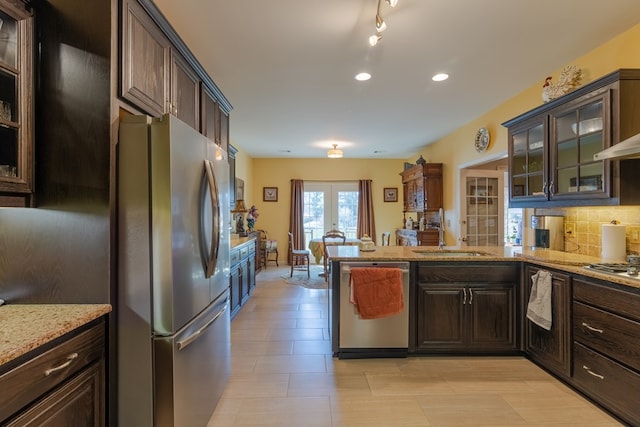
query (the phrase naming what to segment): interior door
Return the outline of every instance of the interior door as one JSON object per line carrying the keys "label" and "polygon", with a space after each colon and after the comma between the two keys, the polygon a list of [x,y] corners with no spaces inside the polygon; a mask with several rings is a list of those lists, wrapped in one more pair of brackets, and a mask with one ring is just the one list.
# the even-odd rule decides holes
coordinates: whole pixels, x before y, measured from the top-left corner
{"label": "interior door", "polygon": [[461,229],[460,241],[461,245],[478,246],[502,246],[504,241],[504,175],[503,171],[481,170],[461,170],[461,182],[463,186],[460,192],[462,199],[460,203],[461,209]]}

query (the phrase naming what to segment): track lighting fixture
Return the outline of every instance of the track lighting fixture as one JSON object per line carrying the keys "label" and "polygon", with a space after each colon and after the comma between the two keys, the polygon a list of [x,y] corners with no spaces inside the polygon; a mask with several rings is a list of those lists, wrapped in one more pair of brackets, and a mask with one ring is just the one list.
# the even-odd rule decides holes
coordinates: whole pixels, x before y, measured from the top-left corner
{"label": "track lighting fixture", "polygon": [[[382,36],[381,34],[387,27],[386,23],[383,18],[381,14],[381,8],[382,0],[378,0],[376,16],[375,17],[375,23],[376,33],[368,38],[370,46],[374,46],[381,40]],[[384,0],[390,7],[396,7],[399,0]]]}
{"label": "track lighting fixture", "polygon": [[327,157],[332,158],[342,158],[343,156],[343,151],[337,148],[337,144],[331,144],[333,145],[333,149],[329,149],[327,152]]}
{"label": "track lighting fixture", "polygon": [[382,17],[378,14],[376,14],[376,29],[378,33],[383,32],[385,29],[386,31],[386,24]]}

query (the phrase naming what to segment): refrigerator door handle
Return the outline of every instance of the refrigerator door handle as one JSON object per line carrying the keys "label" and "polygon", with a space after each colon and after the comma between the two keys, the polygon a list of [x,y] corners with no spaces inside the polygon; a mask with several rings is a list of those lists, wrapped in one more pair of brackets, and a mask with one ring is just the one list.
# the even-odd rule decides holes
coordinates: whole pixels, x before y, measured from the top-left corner
{"label": "refrigerator door handle", "polygon": [[220,204],[218,194],[218,189],[214,171],[214,164],[209,160],[205,160],[205,171],[209,187],[209,191],[211,203],[212,215],[212,232],[211,245],[206,263],[205,277],[208,278],[214,274],[217,262],[220,240],[221,225],[220,220],[221,216],[220,211]]}
{"label": "refrigerator door handle", "polygon": [[177,342],[177,347],[179,351],[184,349],[190,344],[196,340],[228,309],[229,305],[228,298],[224,305],[213,317],[213,318],[206,322],[202,327],[197,330],[192,334],[182,340]]}

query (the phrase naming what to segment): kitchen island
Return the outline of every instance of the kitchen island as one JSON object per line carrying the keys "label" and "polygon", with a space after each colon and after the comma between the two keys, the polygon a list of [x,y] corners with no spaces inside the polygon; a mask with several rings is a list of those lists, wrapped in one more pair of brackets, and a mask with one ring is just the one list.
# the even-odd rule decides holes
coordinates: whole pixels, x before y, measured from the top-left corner
{"label": "kitchen island", "polygon": [[[345,322],[343,305],[347,305],[355,318],[359,315],[342,289],[349,286],[349,275],[341,271],[342,265],[362,263],[409,262],[408,326],[397,334],[408,334],[408,344],[404,356],[455,355],[522,355],[631,425],[640,425],[640,407],[636,402],[640,389],[640,344],[637,339],[640,334],[640,279],[604,273],[585,268],[589,264],[603,262],[600,258],[544,249],[532,249],[513,247],[447,247],[443,249],[423,247],[376,247],[374,252],[360,252],[357,247],[336,246],[328,249],[331,269],[328,297],[330,305],[329,320],[333,354],[337,357],[398,357],[399,349],[385,354],[385,349],[364,347],[343,349],[340,344],[341,331]],[[527,311],[535,274],[542,270],[548,271],[552,320],[548,330],[528,320]]]}

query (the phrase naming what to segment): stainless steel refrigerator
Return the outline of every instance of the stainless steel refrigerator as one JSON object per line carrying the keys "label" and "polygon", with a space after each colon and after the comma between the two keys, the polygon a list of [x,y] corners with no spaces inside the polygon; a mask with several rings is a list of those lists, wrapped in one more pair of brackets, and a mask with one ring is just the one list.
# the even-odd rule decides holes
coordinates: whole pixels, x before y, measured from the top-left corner
{"label": "stainless steel refrigerator", "polygon": [[155,119],[144,116],[129,116],[121,119],[117,149],[118,253],[118,300],[115,309],[117,318],[118,426],[205,426],[221,395],[230,372],[229,257],[229,171],[227,153],[203,136],[173,116],[166,115]]}

